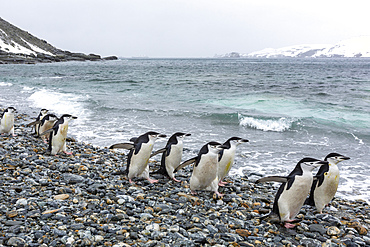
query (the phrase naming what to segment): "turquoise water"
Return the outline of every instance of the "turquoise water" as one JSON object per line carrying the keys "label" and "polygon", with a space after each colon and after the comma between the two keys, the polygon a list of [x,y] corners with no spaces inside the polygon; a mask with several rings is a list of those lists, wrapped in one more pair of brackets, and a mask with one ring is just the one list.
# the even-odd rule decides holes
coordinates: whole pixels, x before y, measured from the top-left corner
{"label": "turquoise water", "polygon": [[[235,166],[231,173],[244,174],[252,179],[251,173],[287,175],[302,157],[324,158],[329,152],[337,152],[352,158],[339,164],[341,171],[339,195],[349,198],[370,198],[369,168],[370,118],[370,59],[154,59],[130,59],[104,62],[76,62],[30,65],[0,65],[0,107],[14,106],[21,112],[36,116],[41,108],[46,108],[59,115],[66,113],[78,116],[77,120],[71,123],[69,133],[80,140],[101,146],[108,146],[152,130],[170,135],[176,131],[193,133],[185,142],[184,160],[193,157],[207,141],[223,142],[231,136],[238,136],[251,140],[238,148]],[[166,140],[156,142],[155,149],[164,147]]]}

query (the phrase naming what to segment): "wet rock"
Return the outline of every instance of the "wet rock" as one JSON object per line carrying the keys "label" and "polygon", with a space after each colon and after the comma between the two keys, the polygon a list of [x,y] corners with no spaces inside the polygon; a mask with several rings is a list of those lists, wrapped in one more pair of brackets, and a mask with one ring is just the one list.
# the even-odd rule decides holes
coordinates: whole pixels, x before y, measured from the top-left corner
{"label": "wet rock", "polygon": [[336,236],[340,234],[341,233],[340,229],[336,228],[338,227],[332,226],[327,229],[327,234],[330,236]]}
{"label": "wet rock", "polygon": [[26,246],[26,241],[24,239],[17,237],[12,237],[8,240],[7,244],[8,246],[12,246],[21,247]]}
{"label": "wet rock", "polygon": [[309,226],[309,230],[312,232],[318,232],[322,235],[326,233],[326,229],[324,228],[325,227],[319,224],[313,224]]}

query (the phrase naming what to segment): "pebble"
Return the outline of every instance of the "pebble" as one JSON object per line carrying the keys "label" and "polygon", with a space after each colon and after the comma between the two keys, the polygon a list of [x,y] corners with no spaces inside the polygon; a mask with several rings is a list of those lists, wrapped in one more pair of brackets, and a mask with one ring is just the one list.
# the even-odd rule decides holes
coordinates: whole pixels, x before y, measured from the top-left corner
{"label": "pebble", "polygon": [[[183,182],[179,183],[160,176],[152,178],[160,179],[158,184],[151,184],[144,180],[135,179],[135,184],[130,184],[123,175],[112,175],[118,171],[124,170],[126,158],[125,154],[79,142],[67,142],[68,149],[74,153],[70,156],[62,154],[51,156],[45,153],[48,145],[31,135],[32,131],[24,126],[31,121],[29,117],[21,115],[16,122],[17,137],[0,136],[1,167],[0,172],[0,246],[112,246],[116,247],[133,246],[314,246],[370,246],[370,211],[369,204],[364,201],[351,201],[336,197],[329,207],[324,209],[324,214],[316,214],[314,208],[305,205],[298,216],[303,220],[293,229],[285,229],[280,224],[260,219],[262,215],[271,211],[277,187],[270,184],[257,185],[242,176],[227,177],[230,183],[219,190],[226,195],[222,198],[213,198],[213,192],[201,191],[196,196],[190,194],[189,183],[191,168],[187,166],[175,176]],[[149,164],[152,171],[157,169],[161,163],[157,160]]]}

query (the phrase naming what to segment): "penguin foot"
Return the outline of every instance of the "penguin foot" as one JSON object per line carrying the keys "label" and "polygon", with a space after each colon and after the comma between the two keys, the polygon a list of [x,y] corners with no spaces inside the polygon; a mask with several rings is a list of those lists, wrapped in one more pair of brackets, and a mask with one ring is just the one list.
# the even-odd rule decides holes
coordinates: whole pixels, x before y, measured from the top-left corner
{"label": "penguin foot", "polygon": [[222,194],[217,191],[215,191],[215,194],[219,197],[223,197],[225,195],[223,194]]}
{"label": "penguin foot", "polygon": [[173,177],[172,179],[176,182],[181,182],[181,180],[179,180]]}
{"label": "penguin foot", "polygon": [[68,152],[64,151],[64,153],[68,155],[72,155],[72,152]]}
{"label": "penguin foot", "polygon": [[156,183],[160,180],[150,179],[152,178],[147,178],[147,180],[151,183]]}
{"label": "penguin foot", "polygon": [[286,222],[284,223],[284,227],[290,229],[290,228],[294,228],[296,225]]}
{"label": "penguin foot", "polygon": [[135,184],[135,182],[130,179],[132,178],[129,178],[129,183],[131,184]]}
{"label": "penguin foot", "polygon": [[191,194],[194,195],[198,194],[197,193],[197,192],[191,190]]}
{"label": "penguin foot", "polygon": [[227,182],[223,182],[221,179],[218,184],[218,185],[222,187],[226,185],[227,184],[229,184]]}

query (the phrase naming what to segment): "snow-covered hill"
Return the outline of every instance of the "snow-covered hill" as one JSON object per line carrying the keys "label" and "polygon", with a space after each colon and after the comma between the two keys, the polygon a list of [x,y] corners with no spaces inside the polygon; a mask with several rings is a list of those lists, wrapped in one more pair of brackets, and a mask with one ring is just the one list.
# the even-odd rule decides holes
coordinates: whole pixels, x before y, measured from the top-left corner
{"label": "snow-covered hill", "polygon": [[221,57],[261,58],[297,57],[314,57],[312,58],[321,57],[370,57],[370,36],[361,36],[342,41],[338,43],[333,45],[327,44],[316,44],[298,45],[280,48],[277,49],[269,48],[247,54],[242,54],[234,52],[217,57]]}
{"label": "snow-covered hill", "polygon": [[[102,60],[101,55],[91,54],[87,55],[82,53],[75,53],[67,51],[64,51],[53,46],[44,40],[40,39],[0,18],[0,64],[7,63],[26,63],[49,62],[72,61],[79,61],[92,60],[90,61]],[[114,55],[113,56],[102,59],[107,60],[118,59]]]}

